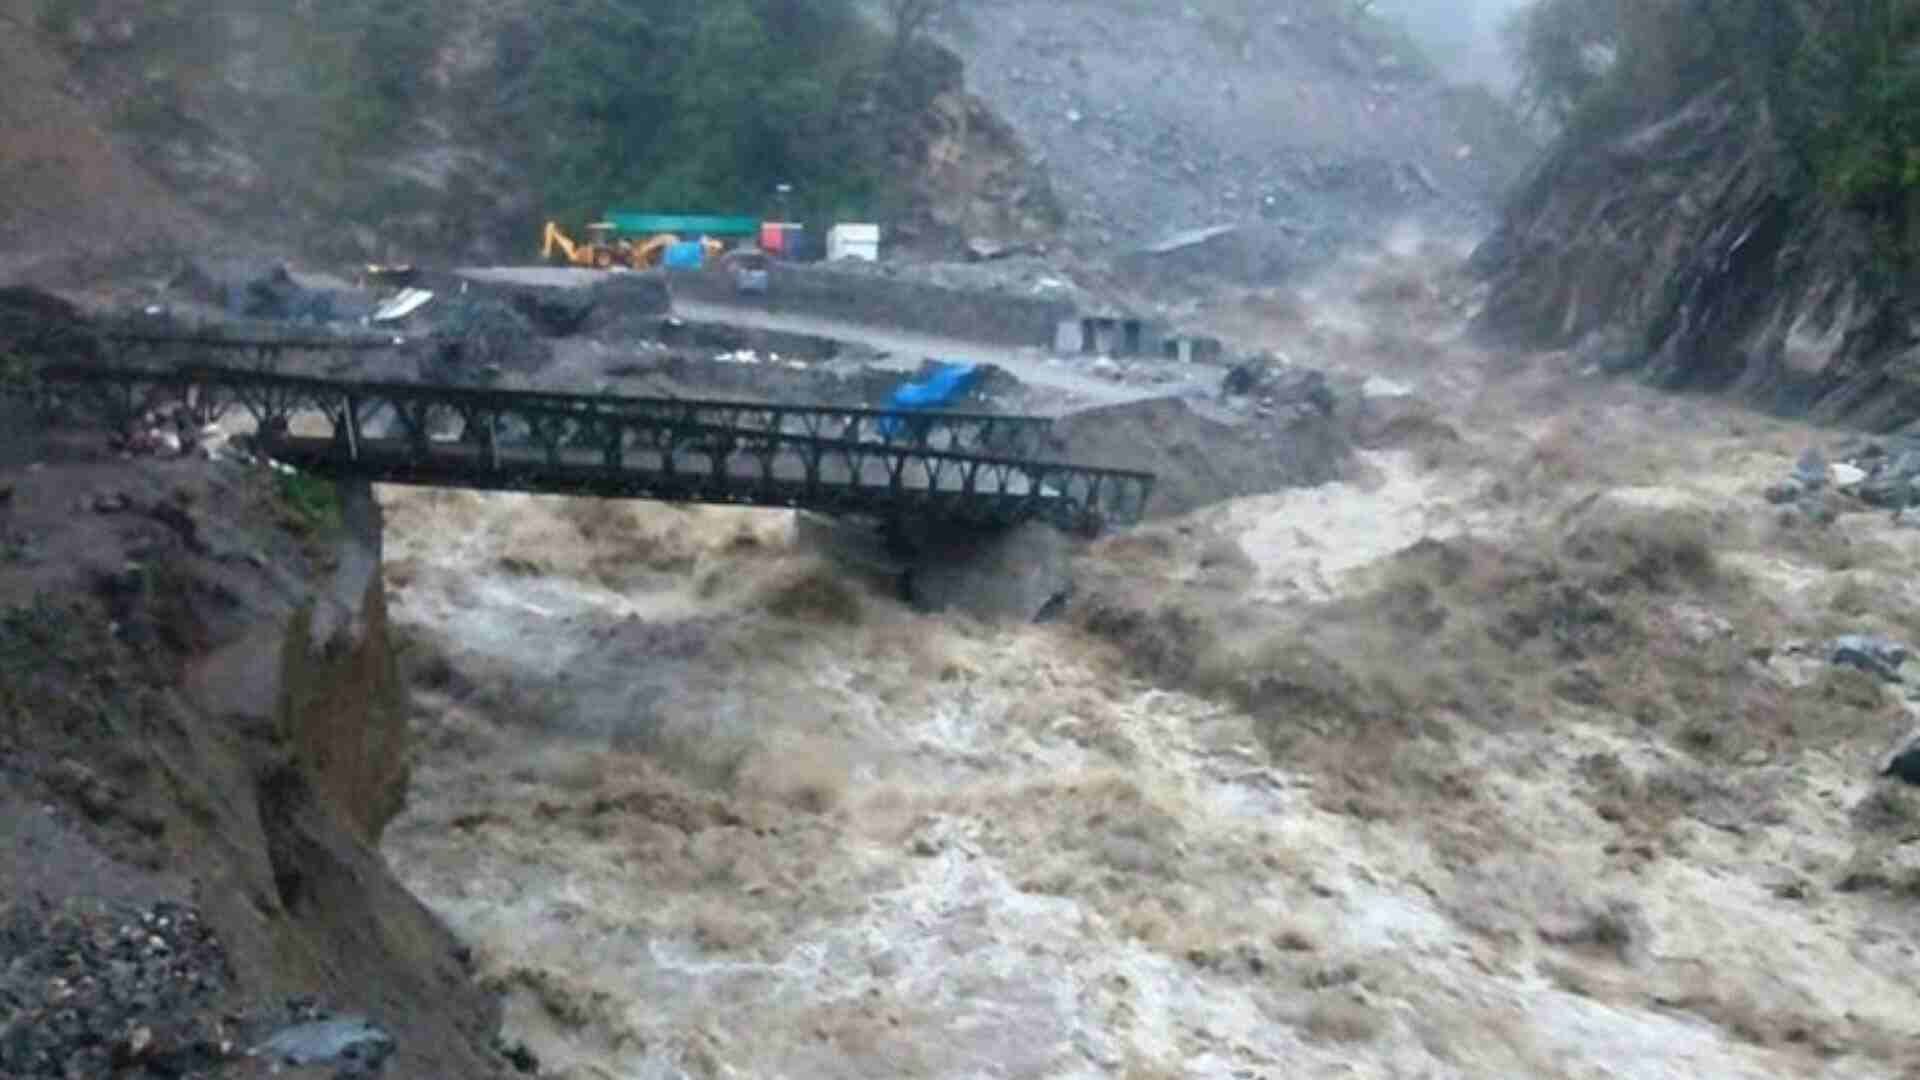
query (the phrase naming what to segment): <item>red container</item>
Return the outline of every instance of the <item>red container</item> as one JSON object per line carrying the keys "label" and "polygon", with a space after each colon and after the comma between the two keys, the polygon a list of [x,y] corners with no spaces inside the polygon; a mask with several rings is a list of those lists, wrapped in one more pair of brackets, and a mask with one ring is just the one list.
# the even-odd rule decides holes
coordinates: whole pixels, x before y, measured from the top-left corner
{"label": "red container", "polygon": [[762,222],[760,229],[759,245],[763,251],[773,255],[783,254],[785,250],[785,232],[782,224],[775,222]]}

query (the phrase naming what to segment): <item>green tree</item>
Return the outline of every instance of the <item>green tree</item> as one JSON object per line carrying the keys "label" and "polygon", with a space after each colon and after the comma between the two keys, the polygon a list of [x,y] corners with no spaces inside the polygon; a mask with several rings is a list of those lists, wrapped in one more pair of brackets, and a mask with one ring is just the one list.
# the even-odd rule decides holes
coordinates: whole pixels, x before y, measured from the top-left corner
{"label": "green tree", "polygon": [[613,205],[646,205],[666,209],[759,212],[776,183],[794,183],[804,209],[839,209],[868,199],[878,183],[878,162],[856,117],[880,57],[874,35],[846,0],[707,0],[699,5],[640,0],[558,0],[535,15],[536,57],[528,67],[529,91],[518,117],[549,212],[581,221]]}

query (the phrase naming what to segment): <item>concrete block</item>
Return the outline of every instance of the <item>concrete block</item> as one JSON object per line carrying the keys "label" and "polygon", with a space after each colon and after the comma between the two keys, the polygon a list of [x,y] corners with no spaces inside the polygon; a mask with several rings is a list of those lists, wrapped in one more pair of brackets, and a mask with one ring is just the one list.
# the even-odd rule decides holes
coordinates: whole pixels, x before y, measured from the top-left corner
{"label": "concrete block", "polygon": [[1069,539],[1049,525],[1030,523],[1011,530],[990,532],[955,530],[912,538],[907,579],[908,600],[917,608],[930,612],[959,611],[985,622],[1033,622],[1072,586]]}
{"label": "concrete block", "polygon": [[879,591],[901,593],[904,600],[922,612],[959,612],[988,623],[1033,622],[1071,588],[1071,551],[1069,538],[1050,526],[1033,522],[1008,531],[967,529],[948,524],[910,523],[888,532],[879,526],[804,512],[796,515],[795,542],[825,557]]}

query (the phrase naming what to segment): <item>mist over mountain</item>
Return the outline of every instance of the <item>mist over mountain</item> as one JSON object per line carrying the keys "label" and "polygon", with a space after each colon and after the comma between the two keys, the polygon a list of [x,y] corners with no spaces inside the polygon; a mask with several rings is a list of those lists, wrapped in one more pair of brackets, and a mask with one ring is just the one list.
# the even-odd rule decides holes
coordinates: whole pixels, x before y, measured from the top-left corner
{"label": "mist over mountain", "polygon": [[1502,31],[1516,11],[1525,6],[1528,0],[1378,0],[1371,9],[1404,25],[1449,81],[1480,83],[1502,94],[1512,90],[1516,77],[1514,65]]}

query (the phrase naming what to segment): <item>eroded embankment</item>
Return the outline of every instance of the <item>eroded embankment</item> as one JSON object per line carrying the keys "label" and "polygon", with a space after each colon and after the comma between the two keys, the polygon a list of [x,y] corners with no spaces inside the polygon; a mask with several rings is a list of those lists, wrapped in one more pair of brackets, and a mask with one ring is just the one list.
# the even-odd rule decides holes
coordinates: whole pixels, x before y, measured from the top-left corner
{"label": "eroded embankment", "polygon": [[0,1041],[0,1071],[10,1076],[103,1075],[113,1066],[224,1077],[260,1067],[244,1055],[285,1025],[327,1014],[361,1015],[386,1034],[369,1042],[397,1076],[495,1076],[503,1070],[492,1050],[498,1007],[471,981],[460,942],[392,877],[374,845],[404,801],[409,764],[407,718],[386,617],[379,511],[365,488],[340,492],[233,460],[125,458],[71,418],[42,429],[36,416],[10,406],[3,419],[12,433],[0,463],[0,769],[0,906],[11,967],[0,979],[8,1038]]}

